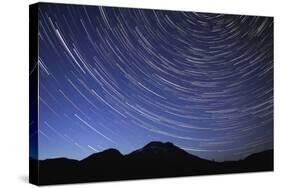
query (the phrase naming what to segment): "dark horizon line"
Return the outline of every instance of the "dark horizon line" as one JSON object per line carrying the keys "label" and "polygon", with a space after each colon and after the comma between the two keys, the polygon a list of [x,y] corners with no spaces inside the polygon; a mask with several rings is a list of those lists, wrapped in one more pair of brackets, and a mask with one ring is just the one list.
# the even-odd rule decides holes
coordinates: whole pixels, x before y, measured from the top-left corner
{"label": "dark horizon line", "polygon": [[167,144],[171,144],[175,147],[181,150],[182,150],[188,154],[199,158],[202,159],[210,161],[219,163],[228,162],[234,162],[243,160],[252,155],[268,151],[274,151],[274,148],[265,149],[258,152],[254,152],[245,156],[246,157],[235,160],[230,160],[218,161],[214,159],[205,158],[188,152],[175,144],[171,142],[167,141],[168,142],[156,141],[150,141],[142,147],[131,151],[125,154],[124,154],[116,148],[111,148],[105,149],[101,151],[92,153],[81,159],[70,158],[62,156],[61,157],[57,157],[41,159],[37,159],[31,156],[28,157],[34,160],[43,161],[48,160],[63,159],[70,160],[81,161],[95,154],[97,154],[102,153],[109,150],[117,150],[122,156],[126,156],[129,155],[134,152],[144,148],[146,146],[152,143],[156,143]]}

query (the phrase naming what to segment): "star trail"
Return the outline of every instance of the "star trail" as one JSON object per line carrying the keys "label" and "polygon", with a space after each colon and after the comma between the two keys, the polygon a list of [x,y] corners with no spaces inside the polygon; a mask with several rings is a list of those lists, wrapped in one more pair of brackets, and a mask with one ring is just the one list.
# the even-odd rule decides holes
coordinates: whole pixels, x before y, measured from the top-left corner
{"label": "star trail", "polygon": [[51,4],[44,4],[39,5],[38,26],[39,55],[38,59],[39,75],[39,121],[38,130],[33,135],[39,134],[39,159],[59,157],[82,159],[93,153],[102,151],[109,148],[116,148],[124,155],[142,147],[150,141],[171,142],[190,153],[208,159],[221,161],[241,159],[253,153],[273,148],[273,18],[266,17],[187,12],[141,9]]}

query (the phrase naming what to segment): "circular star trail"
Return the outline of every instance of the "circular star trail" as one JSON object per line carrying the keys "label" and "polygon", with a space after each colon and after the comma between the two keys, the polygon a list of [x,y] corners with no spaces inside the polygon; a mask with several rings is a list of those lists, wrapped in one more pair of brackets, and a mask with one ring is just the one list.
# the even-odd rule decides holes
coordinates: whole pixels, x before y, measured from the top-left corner
{"label": "circular star trail", "polygon": [[65,157],[80,159],[92,153],[114,147],[125,154],[142,147],[150,141],[169,141],[188,152],[207,159],[222,160],[240,159],[255,152],[273,148],[273,19],[268,17],[230,15],[188,12],[85,6],[44,4],[40,4],[39,9],[39,120],[39,158]]}

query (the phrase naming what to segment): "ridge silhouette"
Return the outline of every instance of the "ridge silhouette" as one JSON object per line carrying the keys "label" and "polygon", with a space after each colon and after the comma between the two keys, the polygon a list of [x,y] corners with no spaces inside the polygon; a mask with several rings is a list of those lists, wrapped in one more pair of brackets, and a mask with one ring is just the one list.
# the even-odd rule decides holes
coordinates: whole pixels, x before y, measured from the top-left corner
{"label": "ridge silhouette", "polygon": [[153,178],[172,177],[215,174],[266,171],[273,171],[273,150],[269,150],[254,154],[251,155],[242,160],[236,161],[217,162],[204,159],[191,154],[169,142],[164,143],[155,141],[149,143],[143,147],[125,155],[121,154],[117,149],[110,149],[97,153],[95,153],[81,160],[76,160],[64,158],[60,158],[41,160],[37,160],[30,158],[30,163],[31,167],[39,167],[38,172],[30,170],[30,182],[39,185],[61,184],[70,183],[77,183],[88,182],[121,180],[138,179]]}

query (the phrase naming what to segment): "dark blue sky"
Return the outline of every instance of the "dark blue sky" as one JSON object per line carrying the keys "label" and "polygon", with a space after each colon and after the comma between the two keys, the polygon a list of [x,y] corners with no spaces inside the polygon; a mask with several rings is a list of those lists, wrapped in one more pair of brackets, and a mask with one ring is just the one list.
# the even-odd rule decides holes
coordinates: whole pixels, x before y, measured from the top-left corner
{"label": "dark blue sky", "polygon": [[252,153],[273,148],[273,19],[268,17],[246,16],[153,10],[46,4],[40,4],[39,9],[39,149],[39,159],[59,157],[81,159],[93,153],[114,147],[124,154],[142,147],[150,141],[169,141],[191,153],[207,159],[224,160],[240,159]]}

